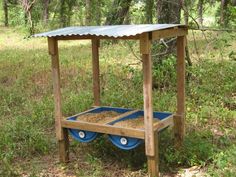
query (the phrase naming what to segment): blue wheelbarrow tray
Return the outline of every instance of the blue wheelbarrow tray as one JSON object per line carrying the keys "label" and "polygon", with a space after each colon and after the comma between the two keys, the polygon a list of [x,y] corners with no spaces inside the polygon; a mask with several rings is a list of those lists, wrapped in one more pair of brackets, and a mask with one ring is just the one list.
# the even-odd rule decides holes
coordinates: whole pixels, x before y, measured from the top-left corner
{"label": "blue wheelbarrow tray", "polygon": [[[111,142],[116,146],[121,149],[126,150],[130,150],[135,148],[140,145],[140,144],[144,142],[142,139],[127,137],[114,135],[110,134],[111,135],[108,135]],[[114,127],[117,122],[125,121],[131,119],[137,119],[141,117],[144,117],[144,111],[138,111],[134,113],[109,123],[110,125],[114,125]],[[171,113],[155,112],[153,114],[153,118],[155,119],[162,120],[166,118],[171,115],[172,115]]]}
{"label": "blue wheelbarrow tray", "polygon": [[[88,131],[77,129],[68,128],[68,130],[71,136],[76,140],[80,142],[86,143],[90,142],[94,140],[99,136],[102,134],[100,133],[89,131]],[[67,120],[74,121],[79,121],[79,116],[84,115],[88,113],[101,113],[105,111],[112,111],[116,112],[120,114],[126,113],[127,112],[132,110],[130,109],[122,108],[104,107],[97,107],[93,109],[92,109],[89,111],[84,112],[67,118]]]}

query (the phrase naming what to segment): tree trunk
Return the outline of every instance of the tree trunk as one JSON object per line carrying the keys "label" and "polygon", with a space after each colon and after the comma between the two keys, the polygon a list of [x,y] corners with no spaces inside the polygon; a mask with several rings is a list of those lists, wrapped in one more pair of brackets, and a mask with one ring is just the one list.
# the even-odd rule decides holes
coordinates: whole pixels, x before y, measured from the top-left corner
{"label": "tree trunk", "polygon": [[198,23],[201,25],[199,26],[203,26],[203,4],[204,0],[198,0]]}
{"label": "tree trunk", "polygon": [[128,11],[123,23],[124,24],[126,25],[131,24],[131,17],[129,11]]}
{"label": "tree trunk", "polygon": [[187,5],[186,4],[185,0],[180,0],[180,8],[182,8],[184,17],[184,21],[185,25],[188,25],[189,19],[189,10]]}
{"label": "tree trunk", "polygon": [[73,0],[67,1],[69,0],[65,1],[67,2],[67,17],[66,15],[67,19],[66,17],[67,25],[68,26],[72,25],[71,24],[71,18],[73,14],[73,8],[75,4],[75,1]]}
{"label": "tree trunk", "polygon": [[73,14],[73,8],[76,2],[76,0],[60,0],[60,12],[59,10],[60,18],[60,26],[63,27],[70,26],[71,22],[71,17]]}
{"label": "tree trunk", "polygon": [[27,0],[22,0],[22,5],[24,12],[25,16],[26,24],[28,24],[29,28],[30,35],[34,33],[34,22],[32,18],[32,12],[34,5],[36,1],[36,0],[31,1]]}
{"label": "tree trunk", "polygon": [[96,4],[96,12],[95,10],[96,14],[94,14],[95,16],[96,25],[101,25],[101,19],[102,15],[101,8],[102,6],[100,1],[96,1],[95,6]]}
{"label": "tree trunk", "polygon": [[123,24],[125,18],[129,10],[130,6],[132,0],[114,0],[111,9],[108,14],[105,24],[108,25]]}
{"label": "tree trunk", "polygon": [[65,0],[61,0],[60,9],[60,26],[62,27],[66,27],[66,6],[65,8],[66,3]]}
{"label": "tree trunk", "polygon": [[232,0],[232,5],[235,6],[236,6],[236,0]]}
{"label": "tree trunk", "polygon": [[148,24],[152,24],[153,22],[153,15],[152,11],[153,13],[154,0],[146,0],[145,10],[146,14],[146,23]]}
{"label": "tree trunk", "polygon": [[9,21],[8,16],[8,0],[3,0],[3,4],[4,14],[4,24],[6,27],[10,24],[9,23],[8,19]]}
{"label": "tree trunk", "polygon": [[226,27],[228,25],[229,21],[228,16],[228,11],[227,13],[228,8],[229,0],[221,0],[221,5],[220,20],[220,24],[222,27]]}
{"label": "tree trunk", "polygon": [[[186,0],[180,0],[180,4],[182,9],[183,9],[184,13],[184,23],[187,27],[188,26],[189,18],[189,12],[188,7],[185,1]],[[192,66],[192,62],[190,57],[188,45],[186,40],[185,52],[186,56],[186,58],[185,58],[189,66]]]}
{"label": "tree trunk", "polygon": [[91,7],[92,9],[91,4],[92,6],[91,0],[86,0],[86,7],[85,12],[86,10],[85,24],[87,25],[91,25],[92,21],[92,12]]}
{"label": "tree trunk", "polygon": [[[163,24],[178,24],[180,23],[181,5],[180,0],[168,0],[170,1],[162,0],[157,0],[157,15],[158,23]],[[176,40],[173,40],[167,44],[169,48],[165,48],[164,52],[163,49],[159,50],[158,53],[162,53],[164,54],[158,57],[160,58],[157,58],[157,62],[161,62],[164,56],[174,53],[176,49]]]}
{"label": "tree trunk", "polygon": [[49,0],[44,0],[43,5],[43,21],[46,25],[48,23],[49,15]]}
{"label": "tree trunk", "polygon": [[180,9],[180,4],[179,0],[168,0],[170,1],[162,0],[157,0],[157,15],[158,23],[169,23],[176,24],[180,23],[180,13],[181,7]]}

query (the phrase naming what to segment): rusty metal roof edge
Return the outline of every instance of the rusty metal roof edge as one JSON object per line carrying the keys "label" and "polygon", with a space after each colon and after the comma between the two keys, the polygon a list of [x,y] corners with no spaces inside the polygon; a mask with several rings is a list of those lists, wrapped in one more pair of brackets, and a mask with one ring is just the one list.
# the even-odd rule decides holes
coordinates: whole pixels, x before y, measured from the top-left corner
{"label": "rusty metal roof edge", "polygon": [[40,33],[38,34],[32,35],[32,37],[57,37],[64,36],[62,37],[71,36],[86,36],[86,35],[106,37],[116,38],[123,37],[135,36],[144,33],[149,32],[166,29],[177,27],[187,27],[186,25],[178,24],[141,24],[139,25],[120,25],[100,26],[75,26],[57,29],[52,31]]}

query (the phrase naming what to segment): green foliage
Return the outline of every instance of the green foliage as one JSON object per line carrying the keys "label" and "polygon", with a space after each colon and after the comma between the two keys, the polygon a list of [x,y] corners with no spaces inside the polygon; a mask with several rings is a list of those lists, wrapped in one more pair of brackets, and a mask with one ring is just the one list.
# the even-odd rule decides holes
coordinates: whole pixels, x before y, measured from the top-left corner
{"label": "green foliage", "polygon": [[229,8],[229,17],[230,25],[233,27],[231,28],[235,28],[236,26],[236,6],[234,6],[230,5]]}
{"label": "green foliage", "polygon": [[145,3],[140,1],[138,3],[134,1],[133,2],[133,3],[130,10],[130,15],[131,21],[135,24],[141,24],[145,23]]}
{"label": "green foliage", "polygon": [[224,176],[227,177],[231,177],[235,176],[236,170],[236,146],[234,145],[233,145],[228,148],[227,149],[226,151],[222,151],[215,155],[213,163],[214,164],[210,166],[209,170],[208,170],[210,175],[216,177]]}
{"label": "green foliage", "polygon": [[173,56],[169,56],[169,57],[164,59],[159,62],[156,62],[153,69],[153,80],[154,88],[158,88],[158,89],[163,91],[167,91],[169,87],[170,88],[172,89],[175,87],[176,75],[176,58]]}
{"label": "green foliage", "polygon": [[[226,8],[223,13],[224,13],[224,19],[223,23],[225,24],[219,24],[223,27],[229,27],[233,29],[236,27],[236,19],[235,21],[236,15],[236,6],[232,5],[231,2],[232,1],[224,1],[228,3]],[[223,7],[219,6],[216,12],[216,22],[219,23],[220,21],[220,20],[222,13],[222,8]]]}
{"label": "green foliage", "polygon": [[[120,0],[111,0],[113,1],[103,0],[98,1],[94,0],[85,1],[79,0],[64,0],[62,1],[50,0],[47,7],[47,1],[35,1],[31,9],[31,15],[33,26],[28,22],[29,13],[25,12],[21,1],[8,1],[9,26],[22,27],[26,32],[31,30],[35,33],[45,31],[48,29],[54,29],[60,27],[79,25],[104,25],[108,19],[114,23],[135,24],[141,24],[146,23],[146,12],[150,12],[149,15],[153,19],[153,23],[157,22],[158,13],[156,9],[157,1],[154,1],[154,5],[146,6],[149,1],[139,0],[132,1],[129,7],[129,12],[124,14],[124,10],[114,16],[115,12],[126,8],[126,0],[122,4]],[[203,1],[203,25],[208,27],[219,26],[220,21],[221,5],[219,1]],[[189,26],[197,27],[196,23],[199,17],[198,10],[199,10],[198,3],[200,1],[195,1],[185,0],[185,12],[187,9],[189,16]],[[231,0],[225,11],[225,20],[226,27],[234,28],[235,26],[236,7],[232,5]],[[1,7],[0,21],[4,22],[4,14],[3,7]],[[45,13],[45,9],[48,9],[48,19],[44,20]],[[174,3],[169,0],[167,8],[171,6]],[[184,17],[184,11],[182,8],[182,17]],[[152,9],[145,9],[145,7],[152,7]],[[26,1],[30,3],[34,1]],[[85,4],[89,2],[89,5]]]}
{"label": "green foliage", "polygon": [[166,141],[165,141],[168,136],[163,136],[161,133],[162,142],[161,146],[166,148],[161,149],[161,154],[163,154],[163,158],[161,158],[161,163],[166,165],[163,167],[175,168],[173,167],[180,166],[190,167],[193,166],[204,166],[208,163],[212,161],[216,148],[216,145],[211,142],[213,136],[210,132],[206,131],[203,131],[205,132],[189,132],[186,136],[185,138],[183,147],[179,150],[175,149],[172,143],[167,145]]}
{"label": "green foliage", "polygon": [[9,25],[12,26],[21,26],[25,24],[24,17],[24,13],[21,6],[17,5],[16,6],[12,6],[10,11],[9,12]]}

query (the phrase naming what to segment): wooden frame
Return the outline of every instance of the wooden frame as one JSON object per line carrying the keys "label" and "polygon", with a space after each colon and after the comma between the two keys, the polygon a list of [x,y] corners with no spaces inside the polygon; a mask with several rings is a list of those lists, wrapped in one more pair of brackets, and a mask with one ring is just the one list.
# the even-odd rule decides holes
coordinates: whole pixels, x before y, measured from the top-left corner
{"label": "wooden frame", "polygon": [[[69,159],[69,147],[68,132],[67,128],[81,129],[94,132],[125,136],[143,139],[145,140],[145,149],[148,162],[149,177],[159,177],[158,156],[158,132],[164,128],[174,124],[174,131],[175,143],[177,147],[181,146],[183,141],[184,135],[185,101],[185,52],[185,47],[187,31],[187,27],[175,27],[166,29],[149,32],[133,36],[117,37],[119,38],[104,36],[95,36],[91,35],[81,36],[70,36],[48,37],[48,47],[52,62],[52,67],[53,87],[55,107],[55,117],[56,135],[59,146],[59,156],[61,162],[67,162]],[[100,39],[111,39],[140,40],[140,52],[142,57],[143,71],[143,88],[144,110],[144,119],[145,129],[136,129],[119,127],[107,124],[98,124],[79,121],[72,121],[63,118],[61,108],[60,74],[58,47],[58,40],[82,40],[85,39],[90,39],[92,42],[92,55],[93,77],[93,84],[94,106],[100,106],[100,92],[99,69],[99,45]],[[176,114],[168,116],[167,118],[156,123],[153,123],[153,114],[152,91],[152,64],[150,48],[152,41],[164,38],[174,37],[177,36],[177,110]],[[117,119],[121,117],[118,115]],[[129,113],[125,113],[127,116]]]}

